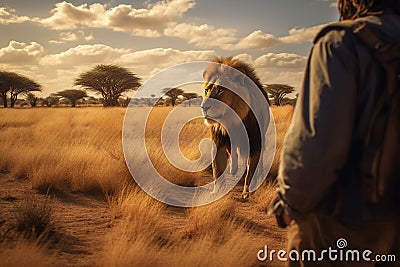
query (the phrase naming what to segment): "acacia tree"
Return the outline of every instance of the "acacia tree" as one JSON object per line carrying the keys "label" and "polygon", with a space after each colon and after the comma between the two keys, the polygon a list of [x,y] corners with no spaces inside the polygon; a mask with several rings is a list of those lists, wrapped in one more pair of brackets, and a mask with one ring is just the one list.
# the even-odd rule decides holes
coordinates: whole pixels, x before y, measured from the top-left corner
{"label": "acacia tree", "polygon": [[48,107],[52,107],[53,105],[58,106],[59,104],[60,96],[59,96],[55,94],[51,94],[43,100],[43,104],[47,106]]}
{"label": "acacia tree", "polygon": [[7,96],[9,89],[9,82],[11,74],[12,73],[1,71],[0,74],[0,96],[2,100],[4,108],[5,106],[5,109],[8,105],[7,100]]}
{"label": "acacia tree", "polygon": [[41,91],[41,85],[35,81],[22,75],[12,72],[0,71],[0,94],[3,101],[4,107],[7,107],[7,95],[10,94],[10,107],[14,107],[15,103],[17,100],[19,94],[24,93],[26,94],[33,91]]}
{"label": "acacia tree", "polygon": [[87,95],[86,92],[82,90],[70,89],[71,90],[66,90],[56,93],[56,95],[67,99],[71,102],[72,107],[76,107],[76,102],[80,99],[81,99],[88,96]]}
{"label": "acacia tree", "polygon": [[174,106],[175,106],[176,101],[178,97],[179,96],[184,94],[184,91],[182,89],[176,88],[166,88],[162,90],[164,94],[171,98],[171,105]]}
{"label": "acacia tree", "polygon": [[287,102],[288,102],[288,98],[286,96],[289,94],[294,92],[294,87],[290,86],[286,84],[266,84],[265,83],[264,88],[274,101],[275,106],[280,106]]}
{"label": "acacia tree", "polygon": [[188,93],[184,93],[182,94],[184,98],[188,100],[189,106],[190,107],[191,105],[191,101],[189,100],[194,99],[199,97],[197,93],[187,92]]}
{"label": "acacia tree", "polygon": [[103,101],[103,106],[119,106],[118,100],[122,93],[132,90],[135,90],[141,85],[140,80],[138,77],[127,69],[119,66],[113,65],[97,65],[89,71],[81,74],[78,78],[75,79],[75,85],[80,86],[87,90],[93,91],[102,95]]}
{"label": "acacia tree", "polygon": [[30,103],[29,104],[32,106],[30,107],[35,107],[37,106],[38,98],[39,97],[36,97],[33,93],[29,92],[26,95],[26,101]]}
{"label": "acacia tree", "polygon": [[120,106],[125,107],[127,107],[129,104],[131,100],[131,99],[130,97],[126,97],[126,98],[121,97],[119,100],[119,102]]}

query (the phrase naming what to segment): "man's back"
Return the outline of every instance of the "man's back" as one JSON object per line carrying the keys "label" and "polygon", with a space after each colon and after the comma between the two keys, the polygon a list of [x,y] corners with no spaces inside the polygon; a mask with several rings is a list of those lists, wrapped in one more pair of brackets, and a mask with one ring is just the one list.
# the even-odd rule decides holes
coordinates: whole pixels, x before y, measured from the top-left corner
{"label": "man's back", "polygon": [[[385,81],[382,68],[365,45],[358,40],[348,26],[341,28],[336,23],[334,27],[330,26],[323,30],[317,38],[307,66],[306,75],[293,118],[292,124],[286,137],[278,181],[286,185],[280,188],[287,198],[289,207],[293,207],[293,212],[308,212],[320,206],[324,209],[334,209],[335,203],[328,203],[336,200],[325,196],[333,189],[333,185],[337,182],[341,172],[351,158],[350,153],[355,139],[362,140],[367,130],[369,119],[374,109],[378,96],[382,90],[382,85]],[[369,24],[387,39],[394,39],[400,35],[400,16],[388,15],[366,17],[350,22],[355,24],[365,22]],[[353,198],[351,206],[351,214],[345,214],[353,219],[360,218],[363,203]],[[360,189],[360,185],[348,178],[349,183],[345,185],[351,197],[355,196]],[[291,184],[285,184],[288,179]]]}
{"label": "man's back", "polygon": [[[377,111],[377,102],[381,100],[382,96],[387,88],[387,74],[381,63],[375,58],[373,52],[359,37],[355,37],[353,32],[358,26],[366,24],[369,30],[373,31],[382,42],[387,43],[394,43],[399,41],[400,33],[400,16],[393,14],[387,14],[380,16],[371,16],[349,21],[344,21],[332,24],[323,29],[315,39],[315,43],[320,42],[322,47],[334,45],[338,47],[343,46],[352,51],[355,58],[347,58],[346,64],[356,66],[350,76],[355,77],[356,87],[349,83],[349,86],[343,86],[343,94],[348,94],[355,95],[355,101],[351,101],[343,103],[336,103],[341,107],[348,110],[353,109],[353,114],[349,113],[348,116],[353,117],[352,138],[349,150],[347,161],[344,168],[338,170],[339,181],[336,181],[339,188],[335,188],[335,197],[328,200],[335,203],[336,213],[342,219],[361,220],[372,219],[380,212],[371,213],[367,208],[364,200],[365,192],[365,177],[361,177],[360,171],[362,158],[365,148],[363,145],[366,139],[366,135],[370,135],[371,119]],[[342,118],[338,118],[338,122],[330,121],[329,124],[333,127],[340,125]],[[340,200],[346,205],[338,206],[338,190],[344,199]],[[335,68],[340,68],[340,66],[331,66],[332,72],[335,72]],[[334,77],[339,80],[341,77],[331,74],[330,77]],[[382,211],[378,217],[384,216],[386,211]],[[338,139],[332,142],[336,143],[342,142]],[[342,107],[345,103],[351,107]],[[331,207],[334,203],[326,203]],[[325,64],[330,65],[329,59]],[[375,36],[368,36],[372,39]],[[358,178],[358,182],[353,180]],[[385,127],[381,125],[377,127]]]}
{"label": "man's back", "polygon": [[[356,140],[363,140],[378,98],[384,88],[385,81],[385,73],[381,65],[376,61],[371,52],[354,34],[349,24],[367,23],[386,41],[398,39],[400,35],[400,16],[389,9],[379,15],[365,16],[374,1],[366,0],[355,1],[339,0],[339,8],[345,16],[351,17],[358,12],[361,18],[343,21],[323,29],[317,38],[309,58],[302,86],[291,124],[284,144],[278,178],[279,185],[278,194],[274,207],[280,221],[286,223],[292,218],[289,230],[289,249],[301,250],[310,249],[321,251],[330,247],[335,248],[336,241],[341,238],[347,240],[351,248],[358,249],[367,248],[373,251],[373,255],[394,253],[400,260],[400,220],[396,218],[371,217],[367,210],[366,204],[363,198],[363,187],[360,173],[357,168],[349,169],[353,160],[361,150]],[[364,262],[350,264],[357,266],[375,266],[376,262]],[[331,261],[324,261],[324,264],[336,264]],[[346,266],[351,263],[335,262]],[[372,8],[371,13],[381,13]],[[297,267],[298,262],[288,264]],[[383,1],[374,0],[378,3],[390,3]],[[395,5],[399,2],[389,0]]]}

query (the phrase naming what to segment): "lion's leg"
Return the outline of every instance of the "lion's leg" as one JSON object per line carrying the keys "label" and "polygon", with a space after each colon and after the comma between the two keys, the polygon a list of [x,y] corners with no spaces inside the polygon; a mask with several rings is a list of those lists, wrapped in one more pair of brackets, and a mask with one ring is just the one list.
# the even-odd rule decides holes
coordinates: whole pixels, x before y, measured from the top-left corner
{"label": "lion's leg", "polygon": [[225,170],[227,166],[227,163],[229,156],[227,149],[227,147],[223,145],[219,145],[216,150],[215,157],[212,163],[213,174],[214,186],[214,191],[213,189],[214,193],[216,189],[215,186],[216,179],[222,175]]}
{"label": "lion's leg", "polygon": [[242,194],[242,198],[244,199],[248,199],[249,195],[249,185],[254,174],[256,170],[260,157],[260,153],[256,153],[256,154],[250,156],[248,161],[247,172],[244,183],[244,185]]}
{"label": "lion's leg", "polygon": [[238,153],[237,148],[233,148],[231,149],[230,164],[230,172],[233,176],[234,175],[237,173],[238,169]]}

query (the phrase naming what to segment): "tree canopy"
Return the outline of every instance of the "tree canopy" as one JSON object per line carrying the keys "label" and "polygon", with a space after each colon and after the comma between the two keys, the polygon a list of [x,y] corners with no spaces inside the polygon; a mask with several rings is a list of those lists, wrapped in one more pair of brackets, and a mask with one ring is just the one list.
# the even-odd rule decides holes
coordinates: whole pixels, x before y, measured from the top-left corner
{"label": "tree canopy", "polygon": [[290,86],[286,84],[266,84],[265,83],[264,88],[272,99],[273,99],[275,105],[279,106],[283,105],[288,102],[288,98],[286,96],[289,94],[295,92],[294,87]]}
{"label": "tree canopy", "polygon": [[78,78],[75,79],[75,85],[80,86],[87,90],[93,91],[101,94],[104,100],[103,105],[106,106],[119,106],[118,100],[122,93],[132,90],[136,90],[141,85],[140,80],[138,77],[127,69],[119,66],[113,65],[98,65],[86,72],[81,74]]}
{"label": "tree canopy", "polygon": [[186,92],[181,95],[188,100],[191,99],[197,98],[200,96],[196,93],[190,92]]}
{"label": "tree canopy", "polygon": [[38,97],[36,97],[33,93],[29,92],[26,95],[26,101],[30,103],[29,104],[32,106],[30,107],[36,107],[37,105]]}
{"label": "tree canopy", "polygon": [[178,96],[182,95],[183,97],[184,91],[182,89],[176,88],[165,88],[161,91],[167,96],[170,97],[171,101],[171,105],[174,106],[175,106],[176,101],[178,97]]}
{"label": "tree canopy", "polygon": [[51,107],[55,105],[58,106],[59,102],[60,96],[59,96],[55,94],[50,94],[50,95],[43,99],[43,105],[48,106],[46,107]]}
{"label": "tree canopy", "polygon": [[26,94],[33,91],[41,91],[41,85],[35,81],[22,75],[12,72],[0,71],[0,97],[2,98],[4,107],[8,107],[7,99],[7,95],[10,95],[10,106],[13,107],[17,99],[19,94],[24,93]]}
{"label": "tree canopy", "polygon": [[82,90],[71,89],[62,91],[56,93],[56,95],[67,99],[71,102],[72,107],[76,107],[76,102],[80,99],[81,99],[88,96],[87,95],[86,92]]}
{"label": "tree canopy", "polygon": [[186,92],[182,94],[183,97],[188,100],[189,107],[190,105],[191,107],[191,101],[189,100],[197,98],[200,96],[196,93],[190,92]]}

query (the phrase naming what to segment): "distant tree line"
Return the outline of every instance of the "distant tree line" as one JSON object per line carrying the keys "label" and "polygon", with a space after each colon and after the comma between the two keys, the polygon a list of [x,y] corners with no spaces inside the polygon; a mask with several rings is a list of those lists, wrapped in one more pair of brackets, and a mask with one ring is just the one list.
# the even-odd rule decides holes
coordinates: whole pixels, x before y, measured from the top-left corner
{"label": "distant tree line", "polygon": [[[37,82],[23,75],[14,72],[0,71],[0,102],[5,107],[14,107],[17,103],[21,106],[28,105],[32,107],[42,106],[46,107],[71,105],[76,108],[77,104],[96,105],[103,105],[104,107],[123,106],[127,106],[131,102],[136,105],[169,105],[174,106],[179,103],[185,102],[188,106],[200,104],[199,96],[195,93],[186,92],[179,88],[163,88],[164,98],[156,99],[154,94],[150,98],[138,99],[131,99],[123,95],[131,90],[136,90],[141,86],[141,82],[137,75],[131,72],[127,69],[116,65],[97,65],[88,71],[80,74],[74,81],[74,85],[82,89],[70,89],[57,92],[43,98],[36,97],[34,92],[42,92],[42,86]],[[279,106],[286,105],[294,105],[296,102],[296,98],[290,98],[287,96],[295,92],[294,87],[284,84],[265,84],[264,88],[268,94],[272,104]],[[88,91],[100,95],[100,98],[96,98],[87,94]],[[24,95],[24,100],[17,98]]]}
{"label": "distant tree line", "polygon": [[24,94],[27,96],[33,94],[30,92],[37,91],[41,91],[42,89],[41,85],[33,80],[25,76],[12,72],[0,71],[0,96],[2,100],[4,107],[8,107],[8,104],[10,104],[10,107],[14,107],[19,95]]}
{"label": "distant tree line", "polygon": [[[83,101],[99,102],[105,107],[120,106],[127,105],[126,100],[122,98],[123,93],[138,89],[141,85],[140,80],[137,75],[122,67],[114,65],[98,65],[90,70],[79,75],[74,81],[74,85],[82,88],[80,89],[71,89],[65,90],[52,94],[45,98],[38,98],[32,92],[36,91],[41,92],[43,87],[34,80],[20,74],[14,72],[0,71],[0,98],[4,107],[14,107],[16,103],[21,102],[21,105],[28,104],[32,107],[36,107],[40,104],[48,107],[61,105],[64,101],[68,101],[73,108],[79,103]],[[92,97],[88,97],[86,91],[90,91],[101,95],[99,101]],[[25,101],[17,101],[20,95],[25,95]]]}

